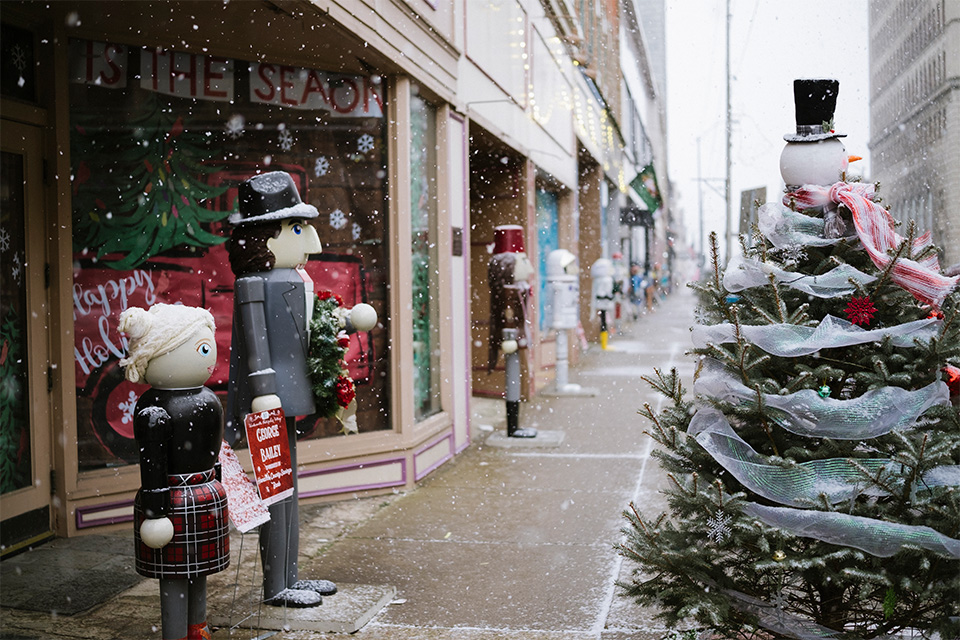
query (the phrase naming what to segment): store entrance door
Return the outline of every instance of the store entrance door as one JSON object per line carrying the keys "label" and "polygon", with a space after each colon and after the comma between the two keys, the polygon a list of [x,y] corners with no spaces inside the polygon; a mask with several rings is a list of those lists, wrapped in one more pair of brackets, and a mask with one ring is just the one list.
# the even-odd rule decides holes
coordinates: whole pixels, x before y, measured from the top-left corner
{"label": "store entrance door", "polygon": [[0,520],[0,554],[7,555],[51,536],[51,438],[48,383],[49,353],[49,308],[46,272],[45,230],[47,218],[44,210],[42,136],[41,128],[4,120],[0,124],[0,279]]}

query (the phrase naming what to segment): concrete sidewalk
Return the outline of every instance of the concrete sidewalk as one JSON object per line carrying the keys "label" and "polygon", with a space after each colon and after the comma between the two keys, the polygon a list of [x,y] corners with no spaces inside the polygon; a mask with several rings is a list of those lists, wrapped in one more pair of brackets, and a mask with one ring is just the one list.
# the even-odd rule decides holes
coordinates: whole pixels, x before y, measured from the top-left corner
{"label": "concrete sidewalk", "polygon": [[[651,454],[652,440],[641,433],[647,426],[636,411],[647,401],[657,407],[661,400],[639,376],[676,366],[689,386],[695,362],[682,354],[690,347],[688,327],[693,324],[694,295],[682,288],[636,322],[626,323],[622,334],[612,336],[606,352],[593,345],[570,375],[570,381],[599,389],[598,397],[537,397],[521,407],[520,426],[564,432],[560,446],[486,446],[489,434],[504,430],[504,402],[472,397],[473,445],[410,492],[302,508],[301,575],[331,579],[341,585],[384,585],[390,601],[353,636],[361,640],[490,640],[498,637],[522,640],[609,640],[662,638],[666,632],[647,612],[620,596],[615,580],[628,580],[631,568],[614,552],[624,523],[621,513],[632,500],[655,512],[663,501],[657,491],[665,479]],[[0,638],[159,638],[159,600],[155,581],[145,580],[90,611],[70,616],[2,608]],[[210,580],[211,599],[239,584],[255,584],[255,533],[233,539],[234,566]],[[222,628],[213,637],[243,640],[269,637],[272,631]],[[324,637],[319,632],[289,630],[272,636],[284,640]],[[5,579],[15,558],[0,564]],[[116,536],[118,545],[133,545],[129,537]],[[339,594],[326,598],[323,608],[336,603]]]}

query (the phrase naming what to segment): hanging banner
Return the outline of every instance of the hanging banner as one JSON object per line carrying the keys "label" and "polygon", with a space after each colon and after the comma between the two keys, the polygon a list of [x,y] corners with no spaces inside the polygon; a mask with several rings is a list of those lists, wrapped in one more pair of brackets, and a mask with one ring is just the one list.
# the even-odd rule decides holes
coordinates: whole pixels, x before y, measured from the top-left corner
{"label": "hanging banner", "polygon": [[381,84],[370,77],[329,73],[311,69],[266,63],[250,63],[250,100],[255,103],[272,104],[284,107],[308,110],[324,110],[338,117],[383,117],[383,104]]}
{"label": "hanging banner", "polygon": [[244,420],[247,438],[260,497],[264,505],[271,505],[293,495],[293,480],[289,444],[283,410],[279,408],[246,415]]}
{"label": "hanging banner", "polygon": [[127,86],[128,49],[125,45],[82,40],[69,40],[70,81],[79,84],[90,84],[105,88],[122,89]]}
{"label": "hanging banner", "polygon": [[629,184],[645,203],[651,212],[655,212],[661,205],[661,199],[654,167],[652,162],[643,168],[639,174]]}
{"label": "hanging banner", "polygon": [[142,89],[177,97],[227,102],[233,100],[234,86],[233,61],[224,58],[145,47],[140,50],[140,85]]}

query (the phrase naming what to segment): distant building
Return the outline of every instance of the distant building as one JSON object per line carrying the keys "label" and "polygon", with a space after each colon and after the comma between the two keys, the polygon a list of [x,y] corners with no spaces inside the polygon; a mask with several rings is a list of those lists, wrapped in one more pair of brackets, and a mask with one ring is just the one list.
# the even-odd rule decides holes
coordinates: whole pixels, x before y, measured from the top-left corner
{"label": "distant building", "polygon": [[947,267],[960,261],[960,160],[960,4],[954,0],[898,0],[894,2],[870,2],[869,16],[871,116],[870,146],[874,177],[881,185],[880,194],[898,220],[915,220],[919,229],[932,231],[934,243],[942,248],[941,264]]}

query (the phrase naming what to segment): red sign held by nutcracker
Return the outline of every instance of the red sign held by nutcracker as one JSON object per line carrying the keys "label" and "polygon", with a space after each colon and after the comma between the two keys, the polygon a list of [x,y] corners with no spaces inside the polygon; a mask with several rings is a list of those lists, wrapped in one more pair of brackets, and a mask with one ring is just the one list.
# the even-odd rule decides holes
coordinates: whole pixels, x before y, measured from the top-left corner
{"label": "red sign held by nutcracker", "polygon": [[278,408],[266,411],[248,414],[245,418],[245,428],[257,484],[261,499],[265,505],[273,504],[293,495],[293,479],[287,430],[282,409]]}

